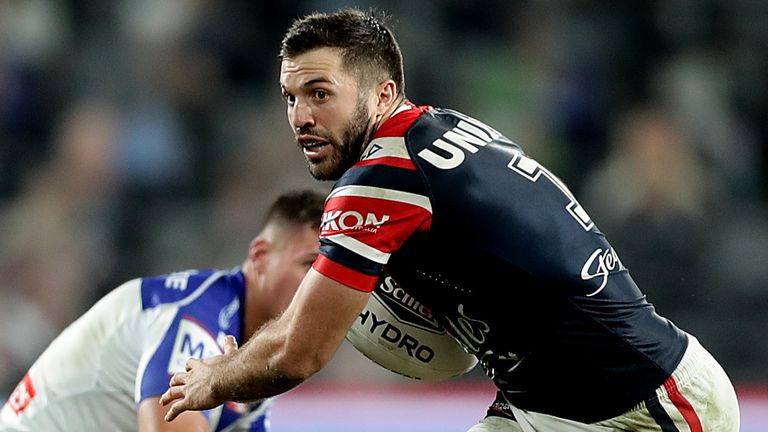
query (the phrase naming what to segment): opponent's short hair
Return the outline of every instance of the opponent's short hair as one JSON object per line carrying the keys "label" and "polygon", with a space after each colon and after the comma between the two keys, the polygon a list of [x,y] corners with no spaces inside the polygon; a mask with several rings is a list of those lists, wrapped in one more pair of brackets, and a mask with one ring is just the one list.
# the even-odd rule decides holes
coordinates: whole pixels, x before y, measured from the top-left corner
{"label": "opponent's short hair", "polygon": [[341,49],[344,68],[358,76],[361,84],[374,85],[387,79],[391,79],[397,84],[398,96],[404,96],[404,78],[402,52],[392,32],[384,23],[386,17],[382,14],[366,13],[352,7],[332,13],[314,13],[295,20],[287,31],[281,43],[280,59],[293,58],[314,49],[327,47]]}
{"label": "opponent's short hair", "polygon": [[302,226],[307,225],[317,229],[320,225],[325,201],[325,195],[309,189],[286,192],[279,196],[266,212],[265,225],[270,223],[285,224],[296,226]]}

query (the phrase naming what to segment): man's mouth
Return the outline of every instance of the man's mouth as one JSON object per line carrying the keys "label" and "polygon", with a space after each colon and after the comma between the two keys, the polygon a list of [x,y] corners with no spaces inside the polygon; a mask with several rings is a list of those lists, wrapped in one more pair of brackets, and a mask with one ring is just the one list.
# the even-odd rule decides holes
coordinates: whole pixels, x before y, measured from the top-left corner
{"label": "man's mouth", "polygon": [[311,135],[300,135],[297,139],[298,143],[303,150],[306,156],[319,156],[322,149],[330,144],[329,141],[320,137]]}
{"label": "man's mouth", "polygon": [[309,142],[304,142],[301,144],[304,149],[312,150],[316,150],[323,146],[327,145],[328,143],[327,142],[319,141],[311,141]]}

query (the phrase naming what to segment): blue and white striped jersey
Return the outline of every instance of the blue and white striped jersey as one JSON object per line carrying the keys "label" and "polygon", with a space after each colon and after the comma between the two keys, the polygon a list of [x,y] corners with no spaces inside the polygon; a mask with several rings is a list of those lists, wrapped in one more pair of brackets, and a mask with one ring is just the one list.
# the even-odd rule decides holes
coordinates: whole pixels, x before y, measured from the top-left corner
{"label": "blue and white striped jersey", "polygon": [[[107,295],[57,337],[35,363],[4,406],[0,418],[0,431],[137,430],[136,408],[141,401],[164,393],[173,374],[184,370],[186,362],[190,357],[205,358],[222,353],[223,340],[226,335],[233,335],[241,343],[245,294],[245,280],[238,268],[232,271],[193,270],[129,281]],[[228,403],[204,413],[209,422],[211,431],[267,431],[271,399],[250,404]]]}

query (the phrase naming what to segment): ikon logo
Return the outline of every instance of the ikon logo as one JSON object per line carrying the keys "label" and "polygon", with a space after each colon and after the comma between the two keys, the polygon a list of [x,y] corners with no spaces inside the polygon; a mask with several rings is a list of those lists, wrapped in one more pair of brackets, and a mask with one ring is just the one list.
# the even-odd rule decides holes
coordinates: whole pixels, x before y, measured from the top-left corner
{"label": "ikon logo", "polygon": [[322,219],[322,231],[356,230],[363,229],[369,230],[375,232],[391,217],[387,215],[378,216],[373,213],[367,213],[365,216],[359,212],[350,210],[346,211],[336,210],[338,211],[329,211],[324,213]]}
{"label": "ikon logo", "polygon": [[626,269],[620,260],[617,254],[613,248],[609,248],[604,251],[600,249],[595,250],[587,260],[581,270],[581,278],[585,281],[600,277],[601,284],[595,291],[587,295],[588,297],[596,295],[605,288],[610,274],[615,271],[622,271]]}

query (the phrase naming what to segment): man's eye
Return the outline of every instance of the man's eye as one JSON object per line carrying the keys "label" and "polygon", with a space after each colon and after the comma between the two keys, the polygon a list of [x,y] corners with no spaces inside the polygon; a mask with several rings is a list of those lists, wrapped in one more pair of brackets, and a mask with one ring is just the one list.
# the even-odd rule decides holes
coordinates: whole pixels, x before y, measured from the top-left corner
{"label": "man's eye", "polygon": [[323,100],[327,98],[328,96],[327,92],[323,90],[315,90],[314,93],[315,98],[319,100]]}
{"label": "man's eye", "polygon": [[293,105],[295,102],[295,96],[285,93],[284,92],[283,97],[285,100],[289,105]]}

